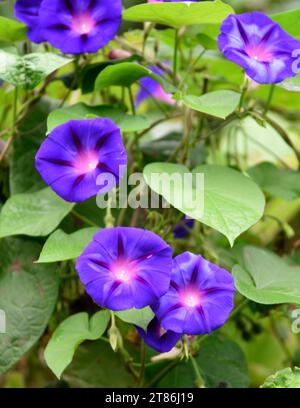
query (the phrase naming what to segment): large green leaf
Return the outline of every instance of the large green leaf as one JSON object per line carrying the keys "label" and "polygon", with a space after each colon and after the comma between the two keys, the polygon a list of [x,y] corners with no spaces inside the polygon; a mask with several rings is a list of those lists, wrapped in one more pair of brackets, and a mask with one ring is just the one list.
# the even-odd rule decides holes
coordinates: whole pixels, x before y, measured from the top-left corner
{"label": "large green leaf", "polygon": [[[199,355],[195,359],[203,378],[206,387],[209,388],[247,388],[249,385],[249,375],[245,356],[239,346],[234,342],[219,335],[215,334],[208,337],[201,342],[199,351]],[[159,384],[159,387],[168,387],[177,388],[194,387],[196,383],[195,375],[190,361],[178,364]]]}
{"label": "large green leaf", "polygon": [[88,314],[83,312],[69,317],[59,325],[53,334],[45,350],[45,357],[47,364],[57,377],[60,378],[62,373],[69,364],[71,363],[76,350],[81,343],[86,340],[96,340],[100,338],[106,330],[110,317],[109,311],[99,311],[89,319]]}
{"label": "large green leaf", "polygon": [[222,91],[216,91],[208,93],[202,96],[186,95],[181,98],[180,99],[184,105],[194,110],[213,116],[218,118],[225,119],[233,112],[234,112],[238,105],[241,97],[239,93],[227,90]]}
{"label": "large green leaf", "polygon": [[43,333],[46,327],[55,305],[58,293],[59,281],[59,277],[55,267],[51,265],[35,265],[33,261],[38,255],[40,246],[25,239],[13,239],[0,240],[0,310],[4,311],[6,315],[6,334],[0,334],[0,374],[8,370],[25,353],[33,346]]}
{"label": "large green leaf", "polygon": [[147,308],[139,309],[132,309],[124,311],[116,312],[115,313],[117,317],[118,317],[125,322],[134,324],[142,328],[146,331],[149,324],[154,317],[154,314],[150,308],[151,307],[145,307]]}
{"label": "large green leaf", "polygon": [[281,25],[281,27],[294,37],[300,38],[300,29],[299,25],[300,13],[300,9],[296,9],[288,11],[272,15],[271,18]]}
{"label": "large green leaf", "polygon": [[290,264],[285,260],[270,252],[256,247],[246,246],[243,251],[243,257],[242,264],[234,266],[233,273],[237,290],[246,297],[258,303],[265,304],[300,303],[300,267]]}
{"label": "large green leaf", "polygon": [[71,234],[67,234],[63,231],[59,229],[50,235],[43,247],[42,251],[39,258],[37,262],[40,263],[48,263],[61,261],[74,259],[78,258],[85,248],[91,241],[93,236],[100,229],[92,227],[90,228],[85,228],[77,231]]}
{"label": "large green leaf", "polygon": [[78,103],[78,104],[68,107],[55,110],[49,115],[47,124],[48,128],[48,133],[57,126],[69,120],[74,119],[78,120],[90,117],[104,117],[111,118],[120,128],[124,132],[131,132],[140,131],[148,128],[150,124],[146,117],[139,115],[129,115],[125,113],[118,107],[109,105],[89,106],[83,103]]}
{"label": "large green leaf", "polygon": [[72,387],[92,388],[126,388],[134,386],[134,382],[119,354],[114,352],[108,343],[101,340],[98,341],[87,343],[81,346],[77,352],[70,367],[66,371],[63,377]]}
{"label": "large green leaf", "polygon": [[0,215],[0,237],[3,237],[22,234],[30,236],[47,236],[58,226],[63,219],[72,209],[74,205],[63,200],[59,197],[49,188],[44,189],[33,193],[26,193],[14,195],[9,198],[2,208]]}
{"label": "large green leaf", "polygon": [[197,3],[188,2],[172,3],[166,3],[144,4],[132,7],[124,11],[123,16],[123,20],[138,22],[151,22],[165,25],[177,28],[184,26],[198,24],[217,24],[222,22],[229,14],[234,13],[232,7],[218,0],[216,1],[204,1]]}
{"label": "large green leaf", "polygon": [[131,62],[124,62],[117,64],[108,66],[100,72],[96,80],[95,85],[95,90],[101,90],[108,87],[113,86],[129,87],[136,82],[142,78],[148,76],[154,79],[158,82],[164,87],[166,91],[171,93],[176,91],[176,89],[162,77],[155,74],[149,69],[137,63]]}
{"label": "large green leaf", "polygon": [[276,373],[268,377],[265,381],[261,388],[300,388],[300,369],[296,367],[293,369],[289,367],[279,371]]}
{"label": "large green leaf", "polygon": [[[157,193],[161,195],[171,204],[176,208],[192,218],[200,221],[224,234],[232,245],[237,237],[257,222],[263,215],[265,203],[264,195],[258,187],[250,178],[245,176],[239,172],[223,166],[208,165],[197,167],[193,172],[194,175],[193,182],[189,182],[186,178],[189,174],[189,170],[184,166],[175,164],[161,163],[153,163],[146,166],[144,170],[144,176],[149,186]],[[197,197],[196,185],[194,184],[197,174],[204,176],[204,183],[198,182],[198,195],[202,188],[203,194],[199,195],[199,201]],[[170,183],[171,178],[176,177],[174,182]],[[166,182],[160,176],[166,176]]]}
{"label": "large green leaf", "polygon": [[50,74],[70,62],[72,61],[65,57],[52,53],[38,53],[28,54],[24,56],[19,56],[0,49],[0,79],[4,80],[15,86],[28,89],[33,89],[45,78]]}
{"label": "large green leaf", "polygon": [[21,41],[26,39],[26,33],[27,29],[25,25],[15,20],[10,19],[2,16],[0,16],[0,41],[6,42],[10,42],[14,43],[18,41]]}
{"label": "large green leaf", "polygon": [[232,388],[247,388],[249,385],[249,377],[247,363],[244,353],[240,348],[237,343],[225,338],[221,335],[213,335],[208,337],[201,343],[197,360],[198,363],[204,378],[205,385],[209,388],[223,387]]}
{"label": "large green leaf", "polygon": [[281,198],[287,201],[292,201],[300,198],[300,172],[292,171],[293,170],[280,169],[272,164],[266,162],[258,165],[250,169],[248,173],[261,188],[273,196]]}

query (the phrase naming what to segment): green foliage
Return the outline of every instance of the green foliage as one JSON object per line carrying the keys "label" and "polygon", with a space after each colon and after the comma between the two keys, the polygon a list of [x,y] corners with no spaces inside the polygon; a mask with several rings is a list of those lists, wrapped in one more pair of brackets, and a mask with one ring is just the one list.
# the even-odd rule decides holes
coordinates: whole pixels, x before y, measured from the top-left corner
{"label": "green foliage", "polygon": [[197,24],[217,24],[222,22],[229,14],[234,13],[234,10],[228,5],[218,0],[216,1],[205,1],[198,3],[193,3],[189,2],[185,4],[181,3],[143,4],[127,9],[123,14],[123,19],[128,21],[141,22],[151,22],[178,28],[185,26]]}
{"label": "green foliage", "polygon": [[71,62],[71,60],[62,56],[52,53],[40,53],[28,54],[21,57],[15,54],[10,53],[0,49],[0,79],[4,80],[17,87],[28,89],[33,89],[45,78],[53,72]]}
{"label": "green foliage", "polygon": [[42,251],[37,262],[40,263],[49,263],[68,260],[74,259],[78,258],[88,244],[91,242],[92,238],[99,229],[92,227],[82,229],[70,234],[67,234],[63,231],[59,229],[50,235],[43,247]]}
{"label": "green foliage", "polygon": [[95,90],[101,90],[111,86],[129,87],[139,80],[144,77],[150,77],[154,79],[158,82],[169,92],[175,91],[175,88],[161,77],[156,75],[149,69],[143,66],[133,62],[124,62],[117,64],[108,66],[101,71],[96,80],[95,85]]}
{"label": "green foliage", "polygon": [[0,17],[0,41],[7,42],[11,42],[11,43],[23,40],[27,39],[26,38],[26,32],[27,30],[25,25],[17,21],[1,16]]}
{"label": "green foliage", "polygon": [[[153,163],[146,166],[144,170],[144,176],[151,189],[165,198],[167,202],[185,214],[194,219],[198,220],[224,234],[228,239],[231,245],[238,236],[258,221],[262,217],[265,204],[264,196],[255,183],[249,178],[236,171],[226,167],[210,165],[201,166],[194,169],[193,175],[204,174],[204,182],[198,183],[196,193],[195,186],[190,182],[183,182],[185,175],[189,174],[188,169],[184,166],[175,164],[159,163]],[[172,183],[168,180],[163,181],[161,177],[155,176],[164,173],[175,179],[179,174],[181,177],[181,182]],[[200,188],[203,190],[203,201],[196,201],[191,209],[191,200],[195,200]],[[197,182],[194,176],[193,183]],[[182,197],[188,198],[183,201]]]}
{"label": "green foliage", "polygon": [[133,387],[134,381],[129,373],[124,366],[121,356],[113,351],[108,343],[100,340],[96,342],[85,344],[80,347],[70,367],[66,371],[63,378],[74,387],[91,388],[112,388],[121,387],[119,388]]}
{"label": "green foliage", "polygon": [[280,169],[270,163],[262,163],[248,170],[249,174],[260,187],[266,192],[273,196],[281,198],[287,201],[292,201],[300,198],[300,172],[284,169]]}
{"label": "green foliage", "polygon": [[[201,342],[199,347],[199,353],[195,360],[207,388],[244,388],[249,386],[249,377],[246,359],[244,353],[236,343],[219,335],[212,335]],[[179,388],[194,387],[196,383],[196,376],[192,369],[191,361],[179,363],[163,380],[159,382],[158,387],[164,387]]]}
{"label": "green foliage", "polygon": [[37,258],[39,251],[39,245],[28,240],[17,238],[0,240],[0,252],[2,255],[0,259],[0,309],[4,311],[6,315],[6,334],[0,334],[0,374],[5,372],[15,363],[34,345],[41,336],[46,328],[50,317],[55,307],[57,299],[59,284],[59,276],[55,266],[35,265],[33,261]]}
{"label": "green foliage", "polygon": [[200,112],[222,119],[226,119],[231,113],[235,111],[239,103],[241,95],[237,93],[232,91],[228,91],[217,91],[205,94],[202,96],[184,95],[180,99],[184,105],[196,111]]}
{"label": "green foliage", "polygon": [[110,317],[109,311],[99,311],[90,318],[87,313],[79,313],[69,317],[60,324],[55,331],[45,350],[45,357],[47,364],[57,377],[60,378],[62,373],[65,369],[72,361],[75,351],[82,342],[86,340],[96,340],[100,338],[106,330]]}
{"label": "green foliage", "polygon": [[49,187],[33,193],[25,193],[12,196],[8,199],[1,210],[0,217],[0,237],[4,237],[23,234],[30,236],[47,236],[54,230],[72,209],[74,204],[66,202],[56,195]]}
{"label": "green foliage", "polygon": [[258,303],[265,304],[296,303],[300,303],[300,267],[293,264],[269,251],[251,246],[246,246],[243,250],[243,257],[240,265],[236,265],[233,269],[233,273],[237,290],[246,297]]}
{"label": "green foliage", "polygon": [[154,314],[150,308],[151,307],[145,307],[147,308],[139,309],[132,309],[124,311],[115,312],[115,315],[123,321],[125,322],[134,324],[140,327],[146,331],[149,324],[153,318]]}
{"label": "green foliage", "polygon": [[139,115],[129,115],[123,112],[121,108],[117,106],[106,105],[94,106],[89,106],[83,103],[79,103],[69,107],[54,110],[48,117],[47,125],[49,134],[55,127],[72,119],[77,120],[94,117],[107,117],[112,119],[120,128],[122,132],[131,132],[140,131],[148,128],[151,125],[146,117]]}
{"label": "green foliage", "polygon": [[261,387],[262,388],[300,388],[300,369],[296,367],[292,370],[290,367],[279,371],[276,374],[269,376]]}

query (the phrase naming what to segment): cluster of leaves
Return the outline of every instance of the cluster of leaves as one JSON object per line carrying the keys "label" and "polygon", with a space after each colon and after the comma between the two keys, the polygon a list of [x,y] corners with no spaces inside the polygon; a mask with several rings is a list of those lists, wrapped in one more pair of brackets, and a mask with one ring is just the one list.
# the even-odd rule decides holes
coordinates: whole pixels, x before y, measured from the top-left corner
{"label": "cluster of leaves", "polygon": [[[45,363],[70,386],[107,387],[132,386],[139,382],[140,341],[132,324],[146,328],[153,316],[149,308],[115,313],[112,319],[109,312],[97,308],[83,291],[74,268],[75,261],[98,229],[111,223],[146,227],[164,237],[178,253],[188,249],[232,270],[237,288],[236,307],[229,322],[214,335],[192,340],[189,347],[194,359],[186,361],[177,358],[157,359],[153,350],[146,348],[145,385],[162,387],[191,387],[199,385],[199,372],[206,387],[235,387],[260,386],[266,377],[287,366],[300,364],[298,336],[292,332],[292,311],[300,302],[299,232],[300,194],[300,174],[299,103],[300,75],[275,87],[262,86],[248,90],[246,95],[241,95],[244,79],[241,68],[223,59],[217,50],[216,39],[221,21],[234,10],[231,6],[219,1],[194,3],[188,7],[181,4],[162,4],[158,12],[150,3],[126,9],[123,15],[125,22],[148,23],[124,32],[98,54],[75,58],[63,56],[42,45],[28,52],[25,26],[5,17],[0,17],[0,79],[6,81],[0,92],[1,153],[0,240],[0,309],[6,312],[7,334],[0,334],[0,372],[4,385],[11,386],[17,380],[18,385],[44,385],[55,381]],[[143,171],[145,182],[171,204],[171,209],[153,210],[99,210],[94,199],[76,206],[62,200],[43,184],[34,167],[34,156],[41,142],[52,129],[70,119],[82,119],[91,117],[110,117],[120,126],[130,159],[130,171]],[[170,192],[154,182],[151,173],[205,174],[205,209],[189,210],[179,199],[182,195],[195,196],[194,186],[175,185]],[[136,114],[132,101],[139,79],[150,75],[178,102],[172,108],[150,98]],[[299,386],[299,371],[287,369],[268,379],[263,387]],[[300,9],[272,16],[293,36],[300,38],[299,20]],[[176,241],[171,232],[184,213],[197,221],[189,237]],[[110,48],[120,48],[130,53],[130,57],[119,60],[107,60]],[[166,78],[159,78],[148,69],[150,65],[164,66]],[[44,383],[36,382],[35,369]],[[160,62],[174,60],[172,67]]]}

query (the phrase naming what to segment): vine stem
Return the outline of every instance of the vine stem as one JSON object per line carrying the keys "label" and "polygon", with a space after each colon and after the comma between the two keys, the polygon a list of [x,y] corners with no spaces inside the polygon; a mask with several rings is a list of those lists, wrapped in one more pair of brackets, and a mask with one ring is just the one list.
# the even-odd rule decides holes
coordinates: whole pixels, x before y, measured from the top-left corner
{"label": "vine stem", "polygon": [[0,162],[2,162],[13,143],[16,138],[17,134],[17,119],[18,91],[18,87],[14,87],[13,109],[12,128],[12,132],[11,136],[8,140],[0,156]]}
{"label": "vine stem", "polygon": [[243,107],[246,95],[248,88],[248,84],[249,84],[247,79],[246,79],[243,87],[242,90],[241,96],[238,109],[239,113],[242,113],[243,109]]}
{"label": "vine stem", "polygon": [[263,116],[265,118],[270,108],[274,93],[275,89],[275,84],[272,84],[269,91],[268,97],[264,111]]}
{"label": "vine stem", "polygon": [[141,388],[143,387],[144,379],[145,368],[146,354],[146,350],[144,341],[141,341],[141,356],[140,371],[138,381],[137,383],[139,388]]}
{"label": "vine stem", "polygon": [[150,388],[154,386],[163,378],[167,375],[169,371],[170,371],[178,364],[178,360],[175,360],[161,370],[146,386],[146,388]]}
{"label": "vine stem", "polygon": [[250,301],[249,299],[245,299],[234,309],[229,318],[230,320],[234,318],[243,310],[245,306],[247,306]]}
{"label": "vine stem", "polygon": [[177,77],[178,61],[178,57],[179,39],[179,31],[177,28],[175,31],[175,38],[174,49],[173,66],[173,83],[175,87],[177,83]]}
{"label": "vine stem", "polygon": [[194,357],[190,354],[190,360],[192,364],[196,377],[196,384],[197,388],[204,388],[204,381],[202,376],[200,372],[200,370]]}
{"label": "vine stem", "polygon": [[71,212],[76,218],[85,223],[91,226],[92,227],[99,227],[99,225],[98,225],[92,221],[90,220],[86,217],[82,215],[75,210],[73,209]]}

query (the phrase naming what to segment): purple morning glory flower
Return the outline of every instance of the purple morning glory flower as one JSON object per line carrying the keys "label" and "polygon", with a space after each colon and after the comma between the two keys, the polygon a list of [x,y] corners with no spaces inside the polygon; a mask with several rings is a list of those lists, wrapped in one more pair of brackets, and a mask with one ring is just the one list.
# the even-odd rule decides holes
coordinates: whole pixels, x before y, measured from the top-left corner
{"label": "purple morning glory flower", "polygon": [[136,228],[122,227],[104,229],[96,234],[91,242],[80,256],[76,264],[76,268],[87,292],[98,305],[114,310],[125,310],[133,308],[143,308],[158,301],[159,297],[166,293],[169,288],[172,264],[172,249],[165,241],[151,231]]}
{"label": "purple morning glory flower", "polygon": [[189,236],[195,224],[195,220],[190,218],[186,216],[184,216],[181,221],[177,224],[173,230],[174,237],[178,239],[180,239],[185,238]]}
{"label": "purple morning glory flower", "polygon": [[[165,92],[162,86],[154,79],[150,77],[144,77],[139,81],[140,89],[137,95],[135,103],[138,107],[142,102],[150,97],[160,100],[170,105],[174,105],[176,102],[172,99],[172,95]],[[163,70],[155,66],[148,67],[155,75],[162,77],[164,73],[163,74]]]}
{"label": "purple morning glory flower", "polygon": [[161,297],[157,304],[152,306],[154,312],[158,319],[166,330],[171,330],[177,333],[197,335],[209,333],[223,325],[227,319],[233,307],[234,289],[234,283],[233,278],[230,273],[214,264],[207,261],[200,256],[189,252],[185,252],[174,259],[170,289],[165,295]]}
{"label": "purple morning glory flower", "polygon": [[268,84],[281,82],[287,78],[296,76],[297,72],[293,67],[297,57],[293,53],[300,48],[300,42],[292,37],[282,29],[279,25],[266,15],[260,12],[254,12],[237,15],[231,15],[226,18],[221,26],[221,33],[218,38],[219,47],[226,58],[236,63],[244,68],[248,76],[258,83],[263,84]]}
{"label": "purple morning glory flower", "polygon": [[136,326],[136,328],[146,344],[157,351],[161,353],[167,352],[171,350],[177,343],[181,339],[181,334],[176,333],[169,330],[168,331],[163,328],[156,317],[148,325],[147,331],[144,331],[141,327]]}
{"label": "purple morning glory flower", "polygon": [[42,0],[17,0],[15,4],[15,15],[17,18],[28,26],[28,36],[30,40],[36,43],[40,43],[45,41],[42,28],[41,29],[39,18],[39,12]]}
{"label": "purple morning glory flower", "polygon": [[39,13],[41,26],[46,40],[64,53],[80,54],[81,53],[92,53],[96,52],[114,38],[117,33],[121,23],[122,15],[122,0],[116,0],[110,1],[104,0],[43,0]]}
{"label": "purple morning glory flower", "polygon": [[[36,156],[36,167],[45,182],[60,196],[66,200],[72,202],[81,202],[99,193],[105,193],[112,189],[119,181],[126,171],[127,159],[127,155],[122,139],[119,127],[110,119],[104,118],[97,118],[95,119],[71,120],[57,127],[53,130],[42,144]],[[105,176],[108,183],[102,186],[97,185],[97,179],[100,175]]]}

